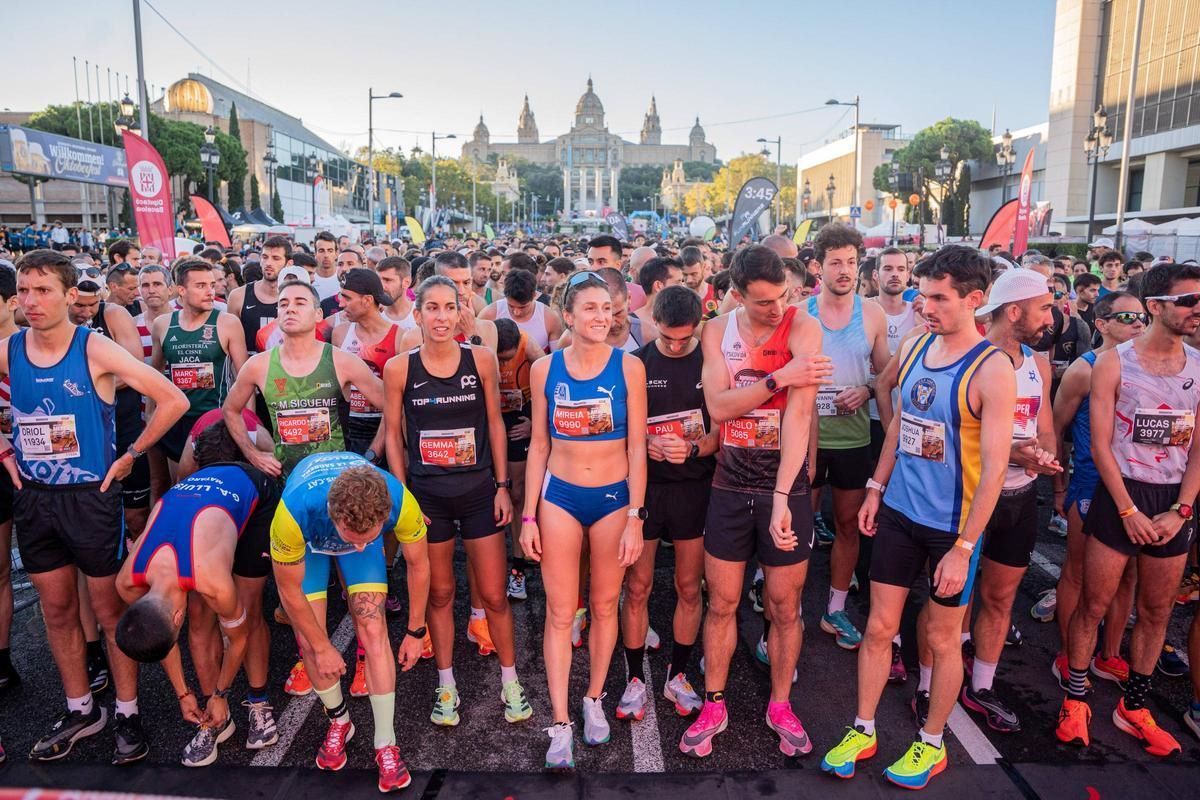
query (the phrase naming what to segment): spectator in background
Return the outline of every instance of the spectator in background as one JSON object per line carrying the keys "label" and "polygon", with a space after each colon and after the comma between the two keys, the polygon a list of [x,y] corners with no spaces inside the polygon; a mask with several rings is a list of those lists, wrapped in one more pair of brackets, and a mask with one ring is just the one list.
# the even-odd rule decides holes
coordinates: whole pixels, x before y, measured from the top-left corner
{"label": "spectator in background", "polygon": [[1076,315],[1088,324],[1091,329],[1095,330],[1095,312],[1094,305],[1097,299],[1101,285],[1101,279],[1088,271],[1075,277],[1073,285],[1076,297],[1075,302]]}

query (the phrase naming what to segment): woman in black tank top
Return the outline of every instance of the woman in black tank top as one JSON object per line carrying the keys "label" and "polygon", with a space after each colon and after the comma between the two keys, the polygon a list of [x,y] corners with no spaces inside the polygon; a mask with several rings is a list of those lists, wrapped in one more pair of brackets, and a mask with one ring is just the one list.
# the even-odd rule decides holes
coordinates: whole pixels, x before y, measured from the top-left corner
{"label": "woman in black tank top", "polygon": [[423,345],[389,360],[383,372],[387,390],[384,414],[389,463],[398,478],[405,480],[427,518],[431,570],[428,621],[439,677],[431,719],[436,725],[457,726],[459,700],[452,669],[454,637],[453,605],[456,581],[453,563],[456,534],[461,534],[486,617],[468,624],[468,639],[493,642],[501,664],[506,719],[513,722],[529,718],[531,711],[516,676],[512,617],[506,594],[507,566],[504,530],[512,515],[506,459],[506,432],[501,418],[498,363],[492,351],[453,340],[459,316],[457,288],[446,277],[434,276],[420,286],[412,314],[423,332]]}

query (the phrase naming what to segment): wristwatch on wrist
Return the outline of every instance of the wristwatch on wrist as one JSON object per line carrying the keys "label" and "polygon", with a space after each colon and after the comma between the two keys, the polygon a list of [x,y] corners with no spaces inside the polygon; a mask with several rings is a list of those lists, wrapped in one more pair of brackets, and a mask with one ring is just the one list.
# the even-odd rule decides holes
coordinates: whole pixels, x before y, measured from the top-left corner
{"label": "wristwatch on wrist", "polygon": [[369,462],[373,464],[378,460],[378,454],[372,449],[367,449],[364,454],[364,458]]}
{"label": "wristwatch on wrist", "polygon": [[766,388],[773,394],[775,394],[779,392],[781,388],[774,377],[773,373],[767,375],[765,379],[764,378]]}
{"label": "wristwatch on wrist", "polygon": [[699,457],[700,453],[700,449],[698,443],[692,442],[689,454],[689,458],[695,458]]}
{"label": "wristwatch on wrist", "polygon": [[867,480],[865,487],[867,489],[874,489],[883,494],[886,488],[886,485],[872,479]]}
{"label": "wristwatch on wrist", "polygon": [[503,488],[504,489],[512,489],[512,482],[511,477],[502,481],[494,481],[494,488],[498,490]]}
{"label": "wristwatch on wrist", "polygon": [[130,456],[134,461],[144,456],[146,451],[142,450],[138,450],[132,443],[126,450],[126,454]]}
{"label": "wristwatch on wrist", "polygon": [[226,700],[231,690],[231,687],[227,687],[224,689],[219,689],[215,690],[212,694],[213,697],[217,697]]}
{"label": "wristwatch on wrist", "polygon": [[648,511],[644,506],[638,507],[631,507],[628,510],[628,515],[629,519],[636,518],[644,522],[648,517]]}
{"label": "wristwatch on wrist", "polygon": [[1192,505],[1179,503],[1170,505],[1169,510],[1177,513],[1185,521],[1189,521],[1193,519],[1194,515],[1194,509]]}
{"label": "wristwatch on wrist", "polygon": [[421,639],[425,637],[427,630],[427,626],[422,626],[416,630],[410,629],[405,630],[406,635],[414,638]]}

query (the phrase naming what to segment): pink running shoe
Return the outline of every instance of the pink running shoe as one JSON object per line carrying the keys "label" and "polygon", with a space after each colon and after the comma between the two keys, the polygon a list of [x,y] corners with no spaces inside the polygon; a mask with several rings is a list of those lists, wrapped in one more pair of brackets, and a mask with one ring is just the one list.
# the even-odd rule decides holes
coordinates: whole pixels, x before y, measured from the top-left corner
{"label": "pink running shoe", "polygon": [[805,755],[812,751],[812,743],[801,723],[792,710],[789,702],[769,702],[765,721],[767,726],[780,736],[779,750],[787,756]]}
{"label": "pink running shoe", "polygon": [[724,701],[705,703],[698,718],[685,732],[680,741],[680,749],[684,754],[699,758],[711,755],[713,738],[728,728],[728,716]]}

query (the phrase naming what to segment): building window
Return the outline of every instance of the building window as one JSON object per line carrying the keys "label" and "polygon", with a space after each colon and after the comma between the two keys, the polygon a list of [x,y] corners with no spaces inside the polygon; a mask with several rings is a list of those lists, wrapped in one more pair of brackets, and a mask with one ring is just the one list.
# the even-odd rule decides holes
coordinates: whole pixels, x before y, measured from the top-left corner
{"label": "building window", "polygon": [[1188,164],[1186,173],[1183,205],[1186,207],[1193,207],[1200,206],[1200,160],[1191,160]]}
{"label": "building window", "polygon": [[1131,168],[1129,178],[1129,192],[1126,209],[1126,213],[1140,211],[1142,206],[1142,201],[1144,178],[1144,168]]}

